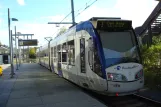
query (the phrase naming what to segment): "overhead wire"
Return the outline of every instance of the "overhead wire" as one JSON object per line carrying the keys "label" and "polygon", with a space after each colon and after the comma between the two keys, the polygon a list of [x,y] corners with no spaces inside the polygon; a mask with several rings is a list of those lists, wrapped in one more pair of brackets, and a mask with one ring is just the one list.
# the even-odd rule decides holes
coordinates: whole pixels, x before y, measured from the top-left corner
{"label": "overhead wire", "polygon": [[[88,5],[80,12],[74,17],[76,18],[78,16],[87,9],[97,1],[99,0],[97,0],[93,1],[90,5]],[[90,1],[91,1],[92,0],[90,0]]]}
{"label": "overhead wire", "polygon": [[[92,1],[94,2],[90,3],[92,4],[86,5],[91,1],[93,0],[88,0],[90,1],[86,2],[84,10],[83,7],[77,10],[79,13],[75,16],[74,17],[76,18],[78,16],[91,6],[97,1],[99,0]],[[71,12],[65,16],[60,22],[60,25],[69,15],[73,12]],[[58,30],[52,35],[53,37],[58,31]],[[82,8],[83,10],[80,12],[79,12]],[[74,10],[74,12],[75,12],[75,11]],[[70,21],[71,21],[71,20],[70,19]],[[59,30],[60,30],[60,29],[59,28]]]}
{"label": "overhead wire", "polygon": [[72,12],[71,12],[67,15],[66,15],[60,23],[61,25],[61,22],[69,16]]}
{"label": "overhead wire", "polygon": [[[63,20],[67,18],[72,12],[71,12],[65,16],[60,22],[60,25],[63,21]],[[58,30],[52,35],[53,37],[58,31]]]}
{"label": "overhead wire", "polygon": [[85,3],[85,5],[76,11],[75,12],[75,13],[78,12],[83,9],[84,6],[88,6],[86,5],[91,1],[93,0],[89,0],[89,1]]}

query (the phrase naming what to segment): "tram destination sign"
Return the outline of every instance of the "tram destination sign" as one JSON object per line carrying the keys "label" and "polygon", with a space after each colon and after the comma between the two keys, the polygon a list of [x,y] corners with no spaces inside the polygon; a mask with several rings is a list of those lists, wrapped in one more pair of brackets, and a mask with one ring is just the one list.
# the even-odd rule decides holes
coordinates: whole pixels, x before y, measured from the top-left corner
{"label": "tram destination sign", "polygon": [[38,42],[37,39],[33,39],[31,40],[19,40],[18,43],[19,46],[37,46]]}
{"label": "tram destination sign", "polygon": [[124,21],[118,20],[120,21],[114,20],[116,21],[111,20],[109,21],[98,21],[97,25],[97,29],[100,30],[114,31],[127,30],[131,29],[132,27],[132,21]]}

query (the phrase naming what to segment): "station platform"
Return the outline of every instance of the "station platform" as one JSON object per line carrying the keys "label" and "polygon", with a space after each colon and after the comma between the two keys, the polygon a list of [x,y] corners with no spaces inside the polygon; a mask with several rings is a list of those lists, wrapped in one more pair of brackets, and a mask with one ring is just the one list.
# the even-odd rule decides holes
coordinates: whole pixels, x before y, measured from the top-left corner
{"label": "station platform", "polygon": [[10,78],[10,66],[4,67],[2,68],[4,69],[3,74],[0,78],[0,107],[108,107],[103,104],[90,96],[83,92],[77,87],[72,84],[66,80],[60,77],[37,64],[31,63],[33,64],[22,64],[19,69],[19,70],[15,71],[16,74],[15,74],[14,78]]}

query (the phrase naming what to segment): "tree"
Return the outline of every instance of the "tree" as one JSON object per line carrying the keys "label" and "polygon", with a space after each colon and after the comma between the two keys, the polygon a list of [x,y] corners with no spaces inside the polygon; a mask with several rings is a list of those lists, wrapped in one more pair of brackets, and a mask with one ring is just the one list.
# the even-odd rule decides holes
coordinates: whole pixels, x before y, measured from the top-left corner
{"label": "tree", "polygon": [[56,35],[58,36],[66,32],[67,29],[63,26],[64,27],[60,28],[60,30],[58,34]]}
{"label": "tree", "polygon": [[29,58],[36,58],[36,48],[30,48],[29,53]]}

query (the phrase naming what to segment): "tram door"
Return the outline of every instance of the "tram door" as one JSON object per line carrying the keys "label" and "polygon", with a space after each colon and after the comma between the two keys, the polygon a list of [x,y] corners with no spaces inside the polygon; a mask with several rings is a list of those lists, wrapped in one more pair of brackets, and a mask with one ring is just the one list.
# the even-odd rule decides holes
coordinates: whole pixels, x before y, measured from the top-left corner
{"label": "tram door", "polygon": [[54,59],[54,47],[52,47],[51,50],[51,70],[54,71],[54,64],[53,61],[54,63],[53,57]]}
{"label": "tram door", "polygon": [[85,58],[85,38],[81,38],[80,41],[80,69],[81,73],[86,73],[86,67],[85,64],[86,66],[85,61],[86,63]]}
{"label": "tram door", "polygon": [[86,70],[87,66],[86,68],[87,63],[85,62],[87,62],[86,59],[86,38],[81,37],[79,40],[79,45],[77,45],[81,48],[79,49],[80,51],[80,59],[79,57],[80,61],[80,70],[78,75],[80,75],[80,80],[79,78],[80,82],[79,80],[81,86],[86,87],[84,88],[89,88],[89,84],[87,74],[87,68]]}
{"label": "tram door", "polygon": [[58,55],[57,67],[58,75],[61,76],[62,76],[62,69],[61,62],[62,58],[61,45],[58,45],[57,49],[58,51],[57,55]]}

